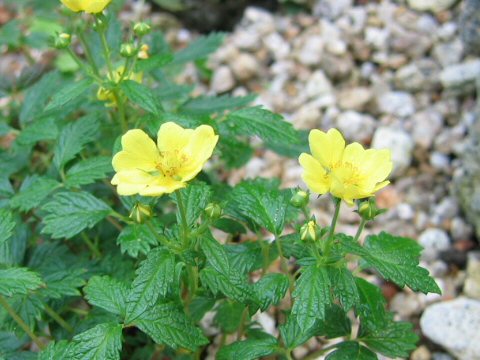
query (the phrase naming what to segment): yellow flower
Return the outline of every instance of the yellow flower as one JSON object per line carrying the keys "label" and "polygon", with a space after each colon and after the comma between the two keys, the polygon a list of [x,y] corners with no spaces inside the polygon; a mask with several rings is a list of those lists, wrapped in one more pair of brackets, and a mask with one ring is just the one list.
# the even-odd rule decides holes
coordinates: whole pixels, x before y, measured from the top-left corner
{"label": "yellow flower", "polygon": [[304,153],[299,156],[299,161],[304,170],[302,177],[309,188],[314,192],[321,194],[329,192],[336,197],[344,200],[347,204],[352,205],[354,200],[373,196],[375,192],[389,184],[386,179],[392,170],[391,152],[387,149],[378,150],[374,149],[365,150],[359,143],[353,143],[345,146],[345,140],[338,130],[330,129],[327,133],[317,130],[312,130],[309,135],[309,142],[312,155]]}
{"label": "yellow flower", "polygon": [[75,12],[83,11],[89,13],[93,14],[102,12],[109,4],[112,0],[60,0],[66,7]]}
{"label": "yellow flower", "polygon": [[[112,91],[104,87],[99,87],[97,94],[97,99],[101,101],[108,101],[107,106],[111,107],[116,105],[116,100],[114,95]],[[109,74],[107,78],[115,83],[118,83],[122,77],[122,75],[125,69],[122,65],[114,71],[113,76],[113,80]],[[143,73],[135,73],[131,72],[129,75],[124,77],[124,79],[131,80],[141,83],[143,78]]]}
{"label": "yellow flower", "polygon": [[145,44],[141,45],[141,46],[137,56],[138,58],[144,60],[149,58],[149,51],[150,49],[148,45],[146,44]]}
{"label": "yellow flower", "polygon": [[207,125],[202,125],[194,129],[185,129],[171,121],[162,125],[158,132],[157,144],[144,132],[139,129],[130,130],[121,138],[122,150],[113,157],[112,164],[116,173],[111,182],[113,185],[117,185],[117,191],[119,195],[128,195],[139,194],[145,196],[160,196],[166,193],[171,193],[178,189],[185,187],[187,182],[196,176],[202,169],[206,161],[210,158],[218,140],[218,135],[215,135],[213,128]]}

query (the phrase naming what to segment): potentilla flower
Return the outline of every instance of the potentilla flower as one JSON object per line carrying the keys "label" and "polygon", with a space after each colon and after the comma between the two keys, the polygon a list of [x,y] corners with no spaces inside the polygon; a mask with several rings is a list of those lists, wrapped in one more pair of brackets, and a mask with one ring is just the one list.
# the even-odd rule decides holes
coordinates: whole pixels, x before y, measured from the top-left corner
{"label": "potentilla flower", "polygon": [[112,0],[60,0],[66,7],[75,12],[79,12],[82,11],[93,14],[102,12],[109,4]]}
{"label": "potentilla flower", "polygon": [[[97,99],[101,101],[107,101],[106,106],[111,107],[116,106],[117,102],[114,95],[112,91],[104,87],[99,87],[97,94]],[[115,83],[118,83],[122,77],[125,70],[124,66],[119,66],[113,73],[113,80],[109,74],[107,78]],[[123,80],[132,80],[141,83],[143,78],[143,73],[137,73],[131,72],[128,76],[124,76]]]}
{"label": "potentilla flower", "polygon": [[130,195],[139,194],[145,196],[160,196],[166,193],[171,193],[186,186],[188,181],[194,178],[202,169],[207,160],[211,157],[213,151],[218,141],[218,135],[215,135],[213,128],[207,125],[202,125],[194,129],[185,129],[172,122],[162,124],[158,132],[157,144],[143,131],[139,129],[130,130],[121,138],[122,150],[113,157],[112,164],[116,173],[111,182],[112,184],[117,186],[118,195]]}
{"label": "potentilla flower", "polygon": [[345,141],[339,130],[331,129],[326,133],[315,129],[309,133],[309,144],[312,155],[303,152],[299,157],[299,161],[304,170],[302,177],[309,188],[314,192],[321,194],[330,193],[336,197],[342,199],[349,205],[353,205],[354,200],[372,196],[376,192],[390,183],[386,179],[392,170],[391,154],[389,150],[364,149],[362,145],[356,142],[345,146]]}

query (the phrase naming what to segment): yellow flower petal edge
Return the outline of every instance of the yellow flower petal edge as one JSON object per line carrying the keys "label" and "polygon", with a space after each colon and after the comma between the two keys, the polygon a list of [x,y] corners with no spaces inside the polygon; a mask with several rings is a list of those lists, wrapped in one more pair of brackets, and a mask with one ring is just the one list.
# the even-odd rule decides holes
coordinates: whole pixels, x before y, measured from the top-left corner
{"label": "yellow flower petal edge", "polygon": [[355,142],[345,146],[345,140],[339,131],[331,128],[327,133],[315,129],[309,133],[309,144],[312,155],[304,153],[300,155],[299,162],[303,169],[302,178],[310,190],[319,194],[330,193],[334,196],[343,200],[349,205],[353,205],[355,200],[373,196],[379,190],[389,184],[387,178],[392,170],[391,152],[387,149],[364,149],[362,145]]}
{"label": "yellow flower petal edge", "polygon": [[101,12],[110,4],[111,0],[60,0],[66,7],[75,12],[83,11],[89,13],[95,14]]}
{"label": "yellow flower petal edge", "polygon": [[188,181],[194,178],[201,170],[211,156],[218,141],[218,135],[215,135],[213,128],[207,125],[202,125],[194,129],[186,129],[172,122],[168,122],[161,125],[157,137],[157,144],[143,131],[139,129],[130,130],[121,137],[122,149],[112,158],[112,164],[116,173],[111,182],[117,189],[118,194],[123,196],[138,194],[145,196],[160,196],[167,193],[171,193],[186,186]]}

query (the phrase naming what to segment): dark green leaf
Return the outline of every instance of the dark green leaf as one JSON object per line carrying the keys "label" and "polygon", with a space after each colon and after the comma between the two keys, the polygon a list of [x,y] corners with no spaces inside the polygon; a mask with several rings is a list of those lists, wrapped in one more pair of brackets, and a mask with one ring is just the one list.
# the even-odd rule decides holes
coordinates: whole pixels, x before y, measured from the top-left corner
{"label": "dark green leaf", "polygon": [[361,278],[355,278],[355,280],[360,298],[360,302],[356,305],[355,310],[362,320],[362,322],[370,327],[382,327],[385,323],[385,316],[386,312],[385,309],[386,301],[382,293],[381,289]]}
{"label": "dark green leaf", "polygon": [[71,355],[71,352],[73,348],[73,344],[66,341],[66,340],[62,340],[58,342],[50,342],[46,349],[45,349],[39,353],[38,360],[62,360],[69,359]]}
{"label": "dark green leaf", "polygon": [[75,336],[73,340],[74,345],[72,351],[74,360],[120,360],[120,353],[122,346],[122,325],[115,323],[105,323],[95,326],[95,327]]}
{"label": "dark green leaf", "polygon": [[166,65],[172,62],[173,58],[173,55],[169,53],[164,53],[166,54],[158,54],[150,57],[150,58],[142,60],[137,62],[135,68],[135,72],[149,72],[149,71],[157,69]]}
{"label": "dark green leaf", "polygon": [[124,92],[128,99],[150,113],[158,115],[161,111],[161,107],[151,89],[135,81],[131,80],[124,80],[121,84],[121,88]]}
{"label": "dark green leaf", "polygon": [[192,318],[193,322],[199,322],[203,318],[205,314],[213,308],[216,302],[216,300],[209,297],[199,296],[195,296],[192,301],[189,308],[189,313]]}
{"label": "dark green leaf", "polygon": [[242,224],[232,219],[226,218],[221,218],[216,221],[213,225],[214,227],[227,233],[235,235],[238,234],[245,234],[247,230],[246,229]]}
{"label": "dark green leaf", "polygon": [[343,267],[341,268],[328,268],[333,290],[334,296],[339,299],[342,306],[345,311],[349,310],[355,305],[359,303],[359,296],[357,287],[355,279],[350,271]]}
{"label": "dark green leaf", "polygon": [[221,273],[210,267],[205,267],[200,273],[200,278],[203,284],[209,288],[215,295],[220,292],[231,299],[236,301],[245,302],[255,300],[255,295],[251,286],[244,275],[233,269],[227,274]]}
{"label": "dark green leaf", "polygon": [[206,57],[213,52],[222,44],[224,37],[224,33],[212,33],[207,36],[200,37],[196,40],[189,44],[189,46],[177,52],[174,57],[173,63],[176,64],[184,63],[197,60],[202,59]]}
{"label": "dark green leaf", "polygon": [[249,339],[242,341],[238,341],[226,346],[222,347],[217,354],[217,360],[253,360],[258,359],[264,356],[271,355],[279,351],[278,341],[273,336],[265,334],[265,336],[259,339]]}
{"label": "dark green leaf", "polygon": [[295,257],[296,259],[300,259],[311,256],[311,254],[308,249],[302,241],[298,233],[294,233],[280,237],[277,241],[279,241],[282,247],[285,258]]}
{"label": "dark green leaf", "polygon": [[130,323],[143,314],[147,309],[155,304],[159,297],[164,297],[175,278],[174,269],[174,257],[166,250],[162,248],[156,248],[148,253],[147,259],[142,262],[136,273],[137,274],[127,298],[126,323]]}
{"label": "dark green leaf", "polygon": [[85,285],[85,281],[83,277],[86,270],[84,269],[66,268],[68,269],[55,269],[55,271],[50,271],[43,276],[44,280],[46,284],[46,288],[42,288],[39,293],[49,298],[59,299],[65,296],[80,296],[81,294],[79,288]]}
{"label": "dark green leaf", "polygon": [[225,135],[221,134],[220,139],[218,146],[221,154],[221,157],[225,164],[228,169],[233,169],[238,168],[243,166],[251,159],[254,152],[253,148],[246,142],[244,141],[237,140],[234,136],[229,134]]}
{"label": "dark green leaf", "polygon": [[20,134],[16,140],[18,144],[23,145],[30,145],[34,144],[39,141],[56,139],[58,135],[58,129],[56,124],[53,118],[48,117],[46,118],[38,119],[29,126],[22,130]]}
{"label": "dark green leaf", "polygon": [[69,84],[61,89],[55,92],[55,94],[45,109],[45,111],[49,111],[58,110],[71,101],[77,98],[85,92],[90,87],[92,83],[90,79],[84,79],[77,82]]}
{"label": "dark green leaf", "polygon": [[326,360],[377,360],[376,354],[371,351],[367,348],[354,341],[347,341],[341,343],[337,345],[337,349],[326,357]]}
{"label": "dark green leaf", "polygon": [[216,310],[215,323],[221,328],[223,332],[228,333],[232,333],[236,331],[240,326],[242,319],[243,312],[247,307],[243,304],[239,303],[235,301],[225,300],[220,304]]}
{"label": "dark green leaf", "polygon": [[203,96],[194,98],[189,100],[181,107],[181,111],[186,113],[199,114],[212,114],[222,112],[226,110],[230,110],[246,106],[254,100],[256,96],[255,94],[251,94],[246,96],[240,97],[232,97],[228,95],[218,96],[219,97],[211,96]]}
{"label": "dark green leaf", "polygon": [[226,274],[230,274],[230,266],[228,257],[224,247],[215,239],[213,238],[211,234],[208,233],[200,239],[200,245],[203,252],[209,264],[216,270],[221,273]]}
{"label": "dark green leaf", "polygon": [[254,289],[260,302],[260,308],[263,312],[271,305],[277,305],[280,301],[285,295],[289,287],[289,280],[287,276],[283,274],[277,273],[272,273],[264,276],[257,282],[254,285]]}
{"label": "dark green leaf", "polygon": [[12,236],[14,227],[15,227],[15,221],[13,220],[13,216],[11,212],[5,208],[1,208],[0,211],[0,244],[4,243]]}
{"label": "dark green leaf", "polygon": [[[211,190],[207,185],[203,184],[192,184],[187,187],[181,190],[181,195],[186,213],[187,226],[192,226],[198,219],[203,212],[208,202],[211,195]],[[177,212],[177,222],[181,224],[181,218],[180,209]],[[177,199],[173,197],[175,200]]]}
{"label": "dark green leaf", "polygon": [[67,171],[65,183],[67,187],[74,187],[82,185],[86,185],[94,182],[97,180],[106,178],[106,174],[112,171],[111,157],[95,157],[89,159],[83,160],[79,162],[74,165]]}
{"label": "dark green leaf", "polygon": [[123,316],[125,315],[126,307],[126,300],[128,292],[127,286],[122,282],[108,276],[94,276],[89,281],[87,285],[84,289],[85,297],[91,305],[100,307],[112,313]]}
{"label": "dark green leaf", "polygon": [[55,190],[60,186],[60,183],[53,179],[35,175],[25,179],[20,188],[20,190],[11,200],[11,206],[19,209],[22,211],[28,211],[38,206]]}
{"label": "dark green leaf", "polygon": [[150,251],[151,247],[157,245],[157,240],[151,229],[147,225],[143,224],[133,224],[125,227],[119,235],[117,239],[117,244],[120,245],[122,253],[126,253],[132,257],[137,258],[140,253],[146,255]]}
{"label": "dark green leaf", "polygon": [[318,329],[317,325],[315,324],[307,328],[302,327],[300,326],[296,316],[292,314],[290,314],[285,324],[281,325],[279,328],[282,338],[287,348],[291,350],[303,344],[309,340],[313,336],[317,335]]}
{"label": "dark green leaf", "polygon": [[12,267],[13,268],[0,269],[0,295],[11,296],[17,294],[27,294],[31,290],[35,290],[43,285],[43,281],[37,273],[30,270],[26,268]]}
{"label": "dark green leaf", "polygon": [[109,214],[111,211],[110,207],[102,201],[96,198],[90,194],[85,192],[61,192],[54,195],[52,200],[43,206],[43,209],[49,214],[43,218],[45,226],[41,232],[49,234],[54,238],[70,238],[88,228],[91,228]]}

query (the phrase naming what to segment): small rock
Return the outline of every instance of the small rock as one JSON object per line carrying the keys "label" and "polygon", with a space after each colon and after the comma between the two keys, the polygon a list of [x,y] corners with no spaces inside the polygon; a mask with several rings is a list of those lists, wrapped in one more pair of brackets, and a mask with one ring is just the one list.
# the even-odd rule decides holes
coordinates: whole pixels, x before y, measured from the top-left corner
{"label": "small rock", "polygon": [[460,62],[463,56],[463,46],[459,38],[447,43],[439,43],[434,46],[432,52],[434,59],[438,61],[443,67],[445,67],[456,64]]}
{"label": "small rock", "polygon": [[354,141],[362,143],[366,143],[370,141],[372,137],[375,127],[375,121],[373,117],[353,111],[347,111],[339,115],[337,119],[337,125],[338,129],[342,132],[346,139],[350,141]]}
{"label": "small rock", "polygon": [[261,43],[259,34],[255,31],[248,29],[250,30],[239,30],[234,32],[231,41],[238,49],[254,51],[259,49]]}
{"label": "small rock", "polygon": [[437,151],[435,151],[430,154],[430,165],[434,168],[439,171],[448,173],[449,168],[450,164],[450,160],[449,156]]}
{"label": "small rock", "polygon": [[246,53],[242,53],[234,59],[231,64],[231,67],[236,78],[240,81],[244,81],[248,80],[253,77],[258,73],[260,65],[254,56],[250,54]]}
{"label": "small rock", "polygon": [[272,53],[274,58],[277,60],[285,59],[290,53],[291,49],[290,44],[286,41],[283,38],[278,32],[273,32],[264,38],[263,41],[267,49]]}
{"label": "small rock", "polygon": [[252,29],[261,36],[264,36],[274,31],[275,27],[274,16],[268,11],[258,7],[248,7],[245,11],[244,16],[242,21],[244,26]]}
{"label": "small rock", "polygon": [[455,35],[457,31],[457,24],[454,22],[446,22],[438,29],[437,34],[440,39],[444,41],[448,41],[452,39]]}
{"label": "small rock", "polygon": [[457,201],[455,197],[450,196],[443,198],[441,202],[437,205],[434,208],[432,219],[432,222],[436,224],[441,224],[445,221],[454,218],[458,214],[459,210],[459,206]]}
{"label": "small rock", "polygon": [[395,75],[395,83],[398,89],[410,91],[429,90],[435,88],[439,82],[438,77],[438,67],[435,62],[429,59],[424,59],[405,65],[398,69]]}
{"label": "small rock", "polygon": [[320,0],[316,2],[313,8],[313,15],[318,16],[326,17],[333,20],[338,17],[348,9],[352,7],[353,0]]}
{"label": "small rock", "polygon": [[410,220],[414,219],[415,215],[415,212],[413,208],[410,204],[406,203],[401,203],[396,207],[396,211],[398,215],[399,218],[403,220]]}
{"label": "small rock", "polygon": [[480,251],[468,252],[467,269],[467,275],[464,286],[464,293],[468,296],[480,300]]}
{"label": "small rock", "polygon": [[448,9],[456,3],[456,0],[408,0],[408,4],[412,9],[420,11],[426,11],[439,12]]}
{"label": "small rock", "polygon": [[375,131],[372,142],[372,148],[380,149],[385,148],[390,149],[392,154],[392,160],[394,167],[392,173],[392,177],[396,177],[402,174],[409,166],[411,162],[414,145],[412,137],[406,132],[404,130],[391,127],[387,127],[380,127]]}
{"label": "small rock", "polygon": [[439,113],[434,110],[426,110],[415,114],[412,118],[413,125],[413,130],[412,135],[415,143],[425,149],[429,149],[433,144],[435,138],[441,130],[443,125],[443,118],[440,113]]}
{"label": "small rock", "polygon": [[475,61],[470,61],[459,64],[451,65],[445,68],[440,74],[440,80],[442,84],[446,89],[450,89],[462,91],[469,91],[473,89],[475,84],[475,80],[480,72],[480,60],[473,60]]}
{"label": "small rock", "polygon": [[330,95],[332,94],[332,85],[330,81],[322,70],[317,70],[312,74],[310,78],[306,84],[305,91],[309,99]]}
{"label": "small rock", "polygon": [[404,319],[409,319],[411,316],[419,314],[422,310],[423,306],[419,299],[418,295],[414,293],[410,293],[398,292],[393,298],[390,303],[390,309]]}
{"label": "small rock", "polygon": [[222,93],[231,90],[235,85],[235,80],[232,72],[228,66],[219,66],[214,72],[211,82],[211,89],[217,93]]}
{"label": "small rock", "polygon": [[365,87],[357,87],[351,88],[349,87],[339,92],[338,97],[338,104],[341,109],[348,110],[353,110],[360,111],[364,110],[366,106],[372,98],[372,92],[369,88]]}
{"label": "small rock", "polygon": [[417,241],[424,247],[422,254],[422,258],[427,261],[432,261],[436,259],[441,251],[449,250],[450,246],[450,239],[445,231],[437,228],[430,228],[421,233]]}
{"label": "small rock", "polygon": [[401,117],[407,117],[413,115],[415,112],[415,104],[414,99],[410,93],[404,92],[388,92],[379,96],[377,100],[377,104],[380,112],[391,115]]}
{"label": "small rock", "polygon": [[345,56],[335,56],[329,53],[326,53],[322,56],[320,65],[330,79],[335,80],[341,80],[349,76],[354,66],[353,59],[349,54],[345,54]]}
{"label": "small rock", "polygon": [[387,28],[367,27],[365,30],[365,37],[367,44],[371,45],[374,49],[379,50],[386,50],[388,42],[390,36],[390,32]]}
{"label": "small rock", "polygon": [[420,324],[423,334],[433,341],[446,349],[461,360],[471,360],[480,358],[480,333],[478,330],[480,327],[480,301],[461,297],[451,301],[434,304],[426,308],[421,318]]}
{"label": "small rock", "polygon": [[422,345],[412,352],[411,356],[411,360],[431,360],[431,354],[427,347],[424,345]]}
{"label": "small rock", "polygon": [[466,240],[471,238],[473,234],[473,227],[469,224],[467,224],[463,218],[457,216],[452,219],[451,222],[450,232],[453,240],[456,241]]}
{"label": "small rock", "polygon": [[309,35],[305,40],[297,54],[297,58],[302,64],[307,65],[318,65],[322,59],[323,52],[324,48],[324,43],[323,38],[319,35]]}
{"label": "small rock", "polygon": [[432,360],[454,360],[453,357],[448,354],[439,352],[434,352],[432,355]]}

